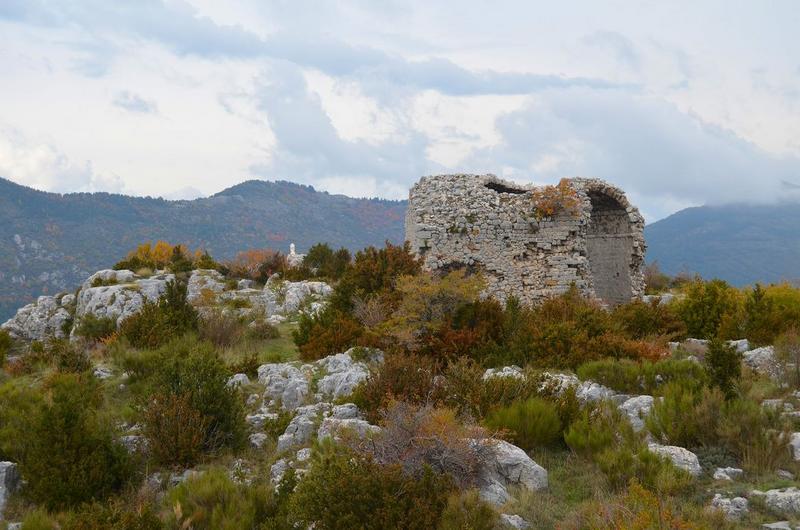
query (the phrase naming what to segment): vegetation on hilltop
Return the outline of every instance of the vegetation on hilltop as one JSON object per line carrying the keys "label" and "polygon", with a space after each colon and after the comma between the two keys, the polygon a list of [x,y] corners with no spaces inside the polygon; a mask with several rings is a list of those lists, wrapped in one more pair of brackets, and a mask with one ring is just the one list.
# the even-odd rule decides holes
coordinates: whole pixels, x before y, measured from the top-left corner
{"label": "vegetation on hilltop", "polygon": [[[26,485],[6,506],[7,520],[23,520],[23,528],[159,529],[172,528],[336,529],[341,528],[501,528],[500,513],[520,515],[535,528],[749,528],[779,518],[764,502],[751,495],[750,510],[737,521],[706,509],[714,491],[748,495],[751,490],[798,484],[784,472],[800,473],[789,447],[790,433],[800,430],[797,417],[761,403],[768,397],[798,407],[800,290],[784,284],[738,289],[722,281],[652,277],[675,298],[670,303],[635,301],[609,310],[571,290],[533,307],[481,298],[482,278],[459,270],[437,275],[424,271],[406,246],[369,247],[354,254],[319,243],[310,249],[303,267],[289,267],[283,254],[263,250],[246,252],[226,262],[167,243],[139,246],[118,266],[173,270],[177,277],[160,299],[125,321],[120,330],[91,341],[21,344],[0,333],[0,352],[6,358],[0,382],[0,458],[17,462]],[[368,364],[370,376],[334,404],[355,403],[367,421],[382,428],[362,437],[347,431],[333,440],[308,442],[304,469],[285,466],[275,484],[270,481],[280,457],[276,442],[298,412],[288,409],[267,416],[259,407],[264,382],[256,382],[261,363],[302,360],[308,363],[352,348],[352,356],[367,360],[379,347],[385,359]],[[330,281],[334,290],[323,310],[303,312],[274,327],[248,307],[203,307],[201,313],[186,302],[185,271],[200,266],[224,273],[226,283],[247,279],[262,284],[309,279]],[[549,472],[549,487],[540,491],[518,491],[501,507],[492,506],[477,494],[481,463],[492,437],[514,442]],[[655,398],[639,430],[619,404],[607,399],[588,400],[573,386],[561,384],[574,375],[612,392]],[[743,338],[755,345],[775,344],[776,373],[771,377],[741,364],[741,353],[725,341]],[[649,449],[647,434],[661,444],[681,446],[696,454],[701,470],[695,476]],[[716,467],[742,467],[744,475],[729,483],[712,477]],[[126,451],[121,434],[133,432],[148,449]],[[248,429],[265,437],[261,447],[247,447]],[[710,339],[697,349],[675,343],[689,337]],[[309,392],[317,392],[320,381],[308,375]],[[99,364],[110,372],[102,379],[92,374]],[[228,382],[233,374],[247,374],[236,385]],[[506,368],[501,376],[485,370]]]}

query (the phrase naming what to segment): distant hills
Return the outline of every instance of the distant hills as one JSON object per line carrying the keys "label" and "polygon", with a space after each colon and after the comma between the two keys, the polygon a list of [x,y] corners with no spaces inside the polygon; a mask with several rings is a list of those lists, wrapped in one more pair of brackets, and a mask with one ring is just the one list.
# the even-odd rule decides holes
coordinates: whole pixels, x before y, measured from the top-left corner
{"label": "distant hills", "polygon": [[648,245],[647,262],[657,261],[664,272],[671,274],[682,272],[698,273],[705,278],[721,278],[739,286],[762,282],[763,283],[800,280],[800,203],[781,203],[771,205],[744,205],[706,206],[685,209],[645,227],[645,237]]}
{"label": "distant hills", "polygon": [[[371,245],[403,241],[406,202],[377,199],[356,199],[318,191],[311,187],[288,182],[246,181],[207,198],[174,201],[100,193],[53,194],[34,190],[0,178],[0,323],[18,308],[40,295],[73,289],[93,271],[111,266],[139,243],[161,239],[188,244],[192,248],[205,247],[216,259],[229,259],[242,249],[270,247],[286,252],[290,243],[295,242],[299,252],[320,241],[355,250]],[[648,262],[657,261],[663,271],[673,275],[681,272],[698,273],[706,278],[719,277],[737,285],[800,279],[800,204],[781,204],[766,206],[738,205],[697,207],[683,210],[645,227]]]}
{"label": "distant hills", "polygon": [[34,190],[0,178],[0,322],[11,316],[16,309],[39,295],[73,289],[93,271],[111,266],[139,243],[161,239],[188,244],[192,249],[202,247],[219,259],[227,259],[244,249],[270,247],[286,252],[291,241],[301,251],[320,241],[356,250],[369,245],[382,245],[385,241],[402,242],[405,202],[376,199],[357,199],[317,191],[312,187],[286,182],[246,181],[210,197],[186,201],[175,201],[100,193],[53,194]]}

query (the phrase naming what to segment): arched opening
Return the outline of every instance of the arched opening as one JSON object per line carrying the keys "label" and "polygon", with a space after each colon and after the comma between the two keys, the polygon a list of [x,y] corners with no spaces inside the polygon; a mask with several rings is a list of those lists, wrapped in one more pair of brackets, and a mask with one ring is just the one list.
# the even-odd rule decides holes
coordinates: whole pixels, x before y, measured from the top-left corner
{"label": "arched opening", "polygon": [[631,276],[631,266],[634,239],[627,211],[616,199],[603,193],[588,191],[592,210],[587,232],[587,254],[596,296],[606,303],[613,306],[630,301],[632,297]]}

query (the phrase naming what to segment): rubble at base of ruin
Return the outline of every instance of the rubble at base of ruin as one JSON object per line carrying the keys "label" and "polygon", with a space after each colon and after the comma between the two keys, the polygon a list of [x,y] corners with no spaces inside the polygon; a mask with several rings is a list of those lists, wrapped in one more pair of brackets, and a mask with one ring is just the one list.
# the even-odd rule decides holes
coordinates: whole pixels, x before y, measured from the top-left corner
{"label": "rubble at base of ruin", "polygon": [[645,250],[644,221],[637,208],[630,204],[622,190],[599,179],[567,178],[559,191],[566,193],[567,204],[562,208],[545,207],[541,201],[556,189],[514,184],[488,174],[484,175],[444,175],[423,177],[411,190],[405,224],[406,238],[414,252],[422,258],[425,269],[444,271],[461,267],[481,272],[487,283],[487,294],[502,301],[513,295],[528,305],[567,291],[573,284],[583,294],[597,299],[610,307],[644,295],[643,265]]}

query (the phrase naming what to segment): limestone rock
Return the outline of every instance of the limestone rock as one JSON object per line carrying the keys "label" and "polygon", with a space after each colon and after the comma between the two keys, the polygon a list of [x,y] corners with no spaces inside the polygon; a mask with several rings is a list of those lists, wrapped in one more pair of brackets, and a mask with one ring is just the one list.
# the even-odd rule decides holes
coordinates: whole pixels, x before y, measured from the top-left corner
{"label": "limestone rock", "polygon": [[644,419],[650,412],[654,403],[654,397],[647,395],[642,395],[629,398],[620,405],[618,408],[626,414],[635,431],[641,431],[644,427]]}
{"label": "limestone rock", "polygon": [[187,283],[187,300],[193,304],[198,305],[210,300],[206,299],[212,296],[215,297],[225,291],[225,280],[223,275],[215,270],[199,269],[192,272]]}
{"label": "limestone rock", "polygon": [[359,419],[341,419],[332,417],[328,417],[323,420],[318,432],[318,439],[331,438],[334,440],[338,440],[343,431],[350,431],[362,438],[365,438],[372,434],[380,432],[380,427],[368,423],[367,421]]}
{"label": "limestone rock", "polygon": [[20,476],[17,468],[17,464],[12,462],[4,461],[0,463],[0,520],[3,519],[2,515],[9,496],[17,490],[20,484]]}
{"label": "limestone rock", "polygon": [[767,375],[775,380],[780,377],[780,368],[775,357],[774,347],[770,346],[758,348],[743,353],[743,362],[757,372]]}
{"label": "limestone rock", "polygon": [[475,442],[481,445],[483,456],[481,462],[478,479],[479,492],[482,499],[496,505],[501,505],[510,499],[509,487],[516,486],[535,491],[545,489],[548,485],[548,475],[546,470],[535,462],[520,448],[502,440],[488,439]]}
{"label": "limestone rock", "polygon": [[648,449],[652,452],[669,459],[677,468],[682,469],[688,472],[693,476],[697,477],[703,472],[699,462],[697,455],[690,451],[682,447],[661,445],[656,443],[648,443]]}
{"label": "limestone rock", "polygon": [[616,395],[614,391],[598,383],[591,381],[583,381],[576,389],[576,397],[581,403],[594,402],[600,401],[606,399],[610,399]]}
{"label": "limestone rock", "polygon": [[318,381],[318,389],[321,394],[334,400],[350,395],[357,385],[369,377],[369,371],[366,364],[354,361],[347,352],[326,357],[316,362],[316,366],[326,374]]}
{"label": "limestone rock", "polygon": [[278,452],[283,452],[293,447],[307,443],[312,439],[323,414],[329,411],[330,406],[327,402],[319,404],[301,407],[296,410],[296,414],[287,427],[283,434],[278,437],[277,448]]}
{"label": "limestone rock", "polygon": [[728,520],[739,520],[749,512],[749,507],[748,500],[742,497],[738,497],[730,498],[724,497],[720,494],[715,494],[715,495],[711,502],[710,508],[713,510],[722,512]]}
{"label": "limestone rock", "polygon": [[514,528],[512,529],[522,530],[530,528],[532,526],[527,521],[520,516],[515,514],[500,514],[500,522],[508,528]]}
{"label": "limestone rock", "polygon": [[778,513],[786,515],[795,515],[800,514],[800,489],[793,487],[787,488],[775,489],[764,492],[756,490],[752,491],[750,495],[762,497],[767,507]]}
{"label": "limestone rock", "polygon": [[290,363],[263,364],[257,369],[259,382],[266,387],[264,395],[265,399],[272,402],[280,402],[283,410],[293,410],[304,403],[309,393],[309,385],[305,374],[296,366]]}
{"label": "limestone rock", "polygon": [[250,385],[250,379],[246,374],[242,373],[237,373],[229,378],[226,384],[227,387],[236,388],[241,386],[245,386]]}
{"label": "limestone rock", "polygon": [[494,377],[510,377],[518,379],[524,379],[524,375],[521,368],[515,365],[498,368],[490,368],[485,371],[483,375],[483,380],[487,380]]}
{"label": "limestone rock", "polygon": [[729,467],[724,468],[716,468],[716,469],[712,477],[716,480],[721,480],[732,481],[743,476],[743,470],[739,468]]}
{"label": "limestone rock", "polygon": [[267,434],[260,432],[250,434],[249,438],[249,442],[252,448],[257,449],[262,449],[269,438]]}
{"label": "limestone rock", "polygon": [[43,341],[51,337],[58,338],[64,338],[63,326],[71,317],[69,310],[61,302],[57,297],[49,296],[39,296],[35,302],[24,306],[18,310],[14,316],[0,326],[0,329],[7,331],[14,338],[27,341]]}

